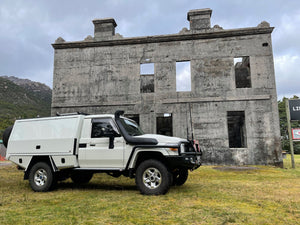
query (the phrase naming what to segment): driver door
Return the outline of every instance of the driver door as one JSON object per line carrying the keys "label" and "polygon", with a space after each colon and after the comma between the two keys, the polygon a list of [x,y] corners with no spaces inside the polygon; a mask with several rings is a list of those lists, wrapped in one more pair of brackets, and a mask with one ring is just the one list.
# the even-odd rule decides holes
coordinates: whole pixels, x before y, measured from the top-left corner
{"label": "driver door", "polygon": [[[114,122],[111,118],[95,118],[91,120],[90,136],[88,138],[84,138],[84,142],[86,142],[86,147],[82,148],[79,148],[80,167],[85,168],[94,168],[115,169],[124,168],[124,152],[125,142],[123,138],[119,133],[117,128]],[[110,139],[113,135],[113,146],[110,146]]]}

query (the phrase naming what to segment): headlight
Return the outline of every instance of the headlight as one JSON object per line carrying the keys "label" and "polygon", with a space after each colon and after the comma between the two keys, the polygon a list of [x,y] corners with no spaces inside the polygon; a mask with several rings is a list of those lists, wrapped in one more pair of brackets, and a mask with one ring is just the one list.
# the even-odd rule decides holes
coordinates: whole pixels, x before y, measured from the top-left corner
{"label": "headlight", "polygon": [[185,146],[186,145],[182,144],[180,146],[180,152],[183,153],[185,152]]}

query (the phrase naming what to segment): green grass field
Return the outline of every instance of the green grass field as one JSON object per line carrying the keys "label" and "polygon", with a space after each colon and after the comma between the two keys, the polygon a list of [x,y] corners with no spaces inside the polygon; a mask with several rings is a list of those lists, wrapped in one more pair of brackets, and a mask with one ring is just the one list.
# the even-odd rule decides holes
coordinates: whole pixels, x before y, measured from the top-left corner
{"label": "green grass field", "polygon": [[285,160],[285,169],[263,166],[258,166],[251,170],[217,170],[210,166],[203,166],[191,173],[187,183],[180,187],[172,187],[167,195],[161,196],[146,196],[140,195],[133,180],[124,177],[120,178],[113,178],[103,174],[96,174],[88,185],[77,187],[68,180],[59,184],[56,190],[46,193],[36,193],[31,190],[27,181],[23,181],[23,173],[12,166],[0,166],[0,224],[115,224],[289,224],[293,225],[300,224],[300,155],[296,155],[296,169],[290,169],[290,158]]}

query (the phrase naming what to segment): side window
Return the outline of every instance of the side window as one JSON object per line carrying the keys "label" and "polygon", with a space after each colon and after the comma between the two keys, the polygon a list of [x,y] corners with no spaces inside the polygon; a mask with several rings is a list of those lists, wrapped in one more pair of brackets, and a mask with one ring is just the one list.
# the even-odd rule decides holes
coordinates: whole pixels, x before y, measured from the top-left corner
{"label": "side window", "polygon": [[119,136],[119,133],[117,128],[112,119],[108,118],[101,118],[97,119],[93,119],[92,122],[92,127],[91,138],[96,138],[109,137],[112,133],[116,136]]}

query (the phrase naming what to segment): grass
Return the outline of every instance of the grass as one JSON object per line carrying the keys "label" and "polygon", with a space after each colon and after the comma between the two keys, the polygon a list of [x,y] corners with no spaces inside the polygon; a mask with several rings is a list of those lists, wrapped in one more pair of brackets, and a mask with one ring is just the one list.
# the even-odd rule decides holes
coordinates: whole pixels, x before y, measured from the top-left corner
{"label": "grass", "polygon": [[276,168],[267,166],[256,166],[254,170],[237,171],[233,170],[216,170],[211,166],[203,166],[191,173],[187,183],[180,187],[172,187],[167,195],[161,196],[146,196],[140,195],[133,180],[123,177],[113,178],[103,174],[96,174],[89,184],[81,187],[74,186],[70,180],[60,183],[54,191],[46,193],[36,193],[31,190],[27,181],[23,181],[23,173],[19,171],[13,166],[0,166],[0,224],[120,224],[289,224],[294,225],[300,223],[300,155],[296,155],[296,169],[291,169],[289,158],[285,160],[285,169]]}

